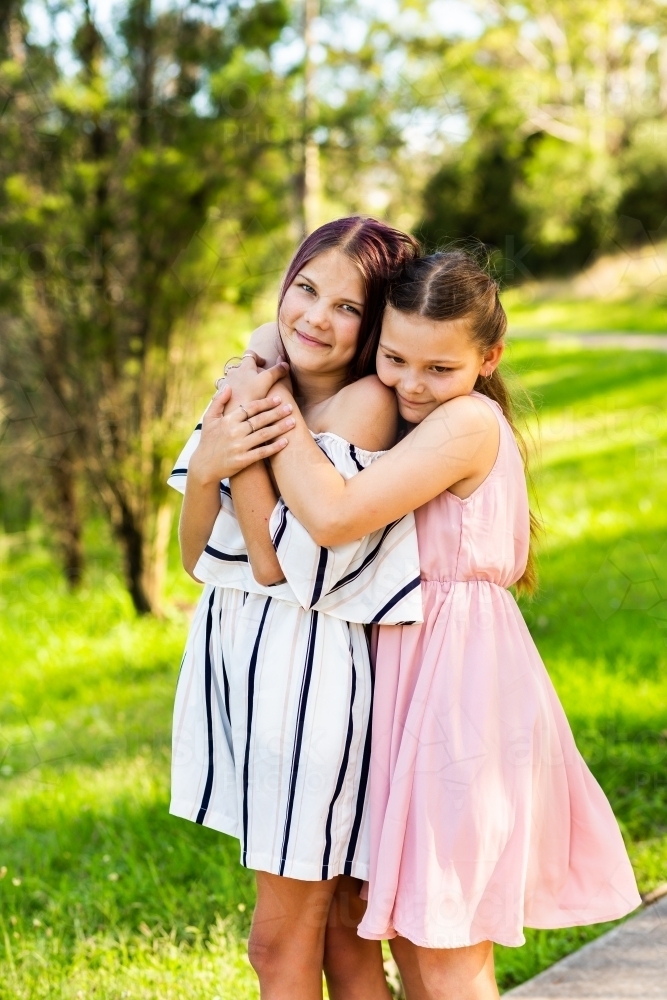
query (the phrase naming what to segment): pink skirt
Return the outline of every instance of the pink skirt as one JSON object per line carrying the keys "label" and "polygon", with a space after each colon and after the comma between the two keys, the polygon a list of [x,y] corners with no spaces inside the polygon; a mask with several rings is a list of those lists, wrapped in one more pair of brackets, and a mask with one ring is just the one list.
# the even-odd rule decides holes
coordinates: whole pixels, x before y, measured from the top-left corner
{"label": "pink skirt", "polygon": [[607,799],[578,752],[565,714],[515,601],[509,591],[486,581],[423,584],[424,625],[380,627],[378,635],[370,790],[371,861],[367,911],[358,931],[363,938],[384,939],[400,934],[416,944],[436,948],[462,947],[488,940],[512,947],[524,944],[523,927],[556,928],[614,920],[634,910],[641,902],[619,827]]}

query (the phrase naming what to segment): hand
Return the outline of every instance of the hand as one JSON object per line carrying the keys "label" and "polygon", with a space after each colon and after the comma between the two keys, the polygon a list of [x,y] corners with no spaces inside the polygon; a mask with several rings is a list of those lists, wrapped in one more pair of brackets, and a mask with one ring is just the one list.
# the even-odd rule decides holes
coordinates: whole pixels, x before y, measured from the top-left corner
{"label": "hand", "polygon": [[240,365],[228,370],[225,381],[232,391],[232,405],[245,404],[253,400],[258,400],[267,397],[277,382],[288,375],[289,367],[286,362],[282,361],[268,369],[258,370],[257,363],[259,358],[251,351],[245,355]]}
{"label": "hand", "polygon": [[202,430],[199,444],[192,455],[189,466],[189,473],[202,485],[229,478],[255,462],[268,458],[284,448],[288,442],[282,435],[295,426],[295,420],[289,416],[292,410],[291,404],[282,405],[280,396],[249,401],[244,404],[235,406],[230,402],[231,390],[226,384],[214,397],[202,420]]}

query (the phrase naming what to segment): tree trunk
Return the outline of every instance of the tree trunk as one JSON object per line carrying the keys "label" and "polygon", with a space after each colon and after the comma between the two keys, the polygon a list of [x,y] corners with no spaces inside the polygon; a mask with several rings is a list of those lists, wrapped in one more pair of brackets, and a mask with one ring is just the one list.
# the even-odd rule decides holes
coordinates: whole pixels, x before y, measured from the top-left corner
{"label": "tree trunk", "polygon": [[137,613],[161,615],[164,584],[166,576],[168,549],[173,513],[172,505],[164,503],[159,506],[152,525],[141,524],[126,504],[120,504],[120,517],[117,522],[115,531],[123,550],[126,584]]}
{"label": "tree trunk", "polygon": [[124,561],[124,573],[128,590],[137,614],[146,614],[151,613],[153,609],[145,585],[145,530],[143,525],[137,523],[137,519],[125,503],[120,503],[120,517],[116,525],[115,531],[123,551]]}
{"label": "tree trunk", "polygon": [[77,490],[77,479],[74,459],[70,446],[53,468],[52,474],[57,508],[55,512],[56,526],[64,573],[70,590],[76,589],[82,581],[84,565],[84,555],[82,541],[82,525]]}

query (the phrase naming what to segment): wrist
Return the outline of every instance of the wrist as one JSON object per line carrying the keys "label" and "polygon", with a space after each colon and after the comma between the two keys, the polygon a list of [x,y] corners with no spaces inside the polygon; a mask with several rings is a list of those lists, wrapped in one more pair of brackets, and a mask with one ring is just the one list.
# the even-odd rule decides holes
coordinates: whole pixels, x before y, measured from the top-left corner
{"label": "wrist", "polygon": [[194,453],[188,466],[187,481],[197,488],[204,490],[211,489],[219,489],[220,480],[227,477],[223,472],[221,475],[219,470],[212,470],[201,465],[196,460]]}

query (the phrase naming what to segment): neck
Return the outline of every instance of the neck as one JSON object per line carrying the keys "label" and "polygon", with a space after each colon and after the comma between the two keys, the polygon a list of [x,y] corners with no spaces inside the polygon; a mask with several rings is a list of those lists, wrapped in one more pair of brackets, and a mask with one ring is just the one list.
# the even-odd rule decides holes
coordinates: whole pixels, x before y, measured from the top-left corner
{"label": "neck", "polygon": [[311,372],[305,372],[293,367],[292,372],[297,390],[297,401],[302,408],[312,407],[332,397],[344,386],[349,382],[348,370],[321,373]]}

